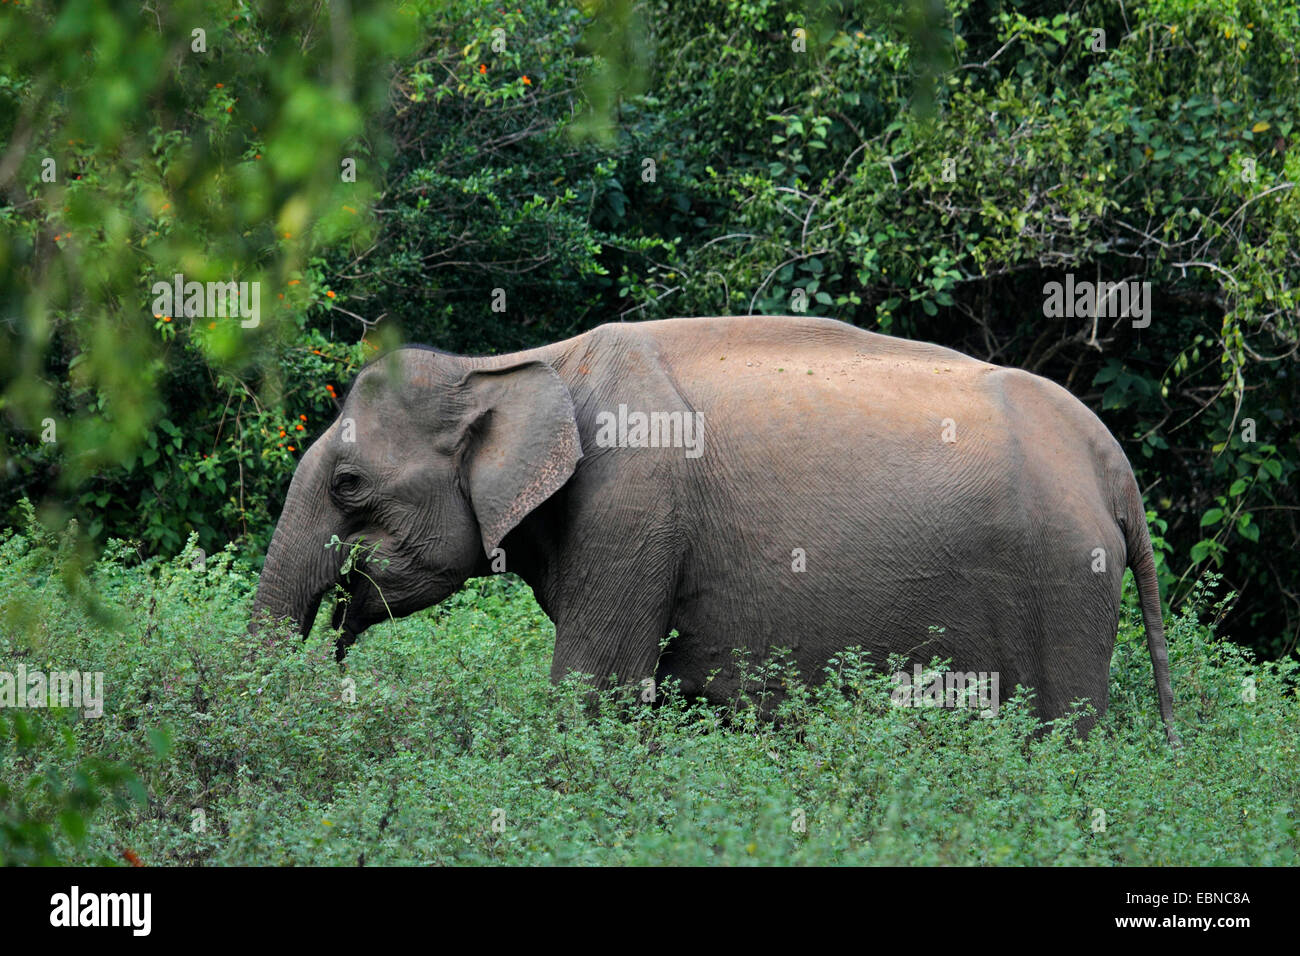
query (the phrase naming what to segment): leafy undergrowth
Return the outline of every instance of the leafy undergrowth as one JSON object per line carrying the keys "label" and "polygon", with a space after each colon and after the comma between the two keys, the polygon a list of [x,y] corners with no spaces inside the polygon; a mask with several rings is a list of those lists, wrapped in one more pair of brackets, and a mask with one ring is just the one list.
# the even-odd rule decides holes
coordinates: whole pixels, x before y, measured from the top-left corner
{"label": "leafy undergrowth", "polygon": [[0,862],[195,864],[1297,864],[1295,807],[1300,781],[1296,662],[1256,663],[1185,609],[1168,627],[1182,750],[1170,751],[1162,738],[1141,622],[1126,610],[1112,667],[1111,708],[1089,739],[1079,744],[1062,726],[1034,738],[1035,721],[1016,697],[989,720],[970,711],[890,707],[890,681],[845,652],[827,683],[807,688],[778,663],[756,668],[756,680],[791,680],[778,720],[757,719],[747,697],[721,709],[679,699],[667,687],[658,708],[608,695],[593,704],[575,683],[555,687],[547,679],[554,632],[524,584],[508,579],[480,579],[436,610],[369,630],[340,669],[323,626],[304,642],[271,631],[244,633],[254,576],[229,552],[193,567],[195,552],[141,566],[120,544],[92,569],[83,593],[70,597],[63,573],[72,551],[33,531],[0,535],[0,671],[103,671],[103,716],[94,720],[70,709],[0,708]]}

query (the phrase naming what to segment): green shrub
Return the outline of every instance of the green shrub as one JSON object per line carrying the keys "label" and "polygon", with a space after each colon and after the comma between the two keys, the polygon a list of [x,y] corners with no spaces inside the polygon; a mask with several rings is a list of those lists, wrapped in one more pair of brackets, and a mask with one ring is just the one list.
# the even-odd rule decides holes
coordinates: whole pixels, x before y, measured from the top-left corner
{"label": "green shrub", "polygon": [[[254,573],[230,550],[196,565],[193,544],[176,559],[140,559],[120,543],[89,572],[103,611],[89,615],[61,583],[58,542],[8,532],[0,543],[0,665],[101,670],[106,674],[103,718],[70,720],[52,711],[0,712],[0,728],[28,744],[19,759],[0,759],[0,811],[8,858],[89,862],[118,858],[128,847],[146,863],[222,864],[717,863],[1296,865],[1300,856],[1294,809],[1300,790],[1296,662],[1260,663],[1200,620],[1208,589],[1168,624],[1181,750],[1165,746],[1139,614],[1127,607],[1112,667],[1110,710],[1087,741],[1075,742],[1065,723],[1041,734],[1022,697],[1012,697],[991,720],[969,712],[891,707],[891,678],[855,651],[840,654],[825,682],[811,686],[779,658],[748,666],[753,681],[726,707],[684,700],[668,685],[654,707],[612,691],[591,704],[580,684],[548,682],[554,631],[521,581],[482,578],[432,611],[370,629],[340,668],[323,622],[305,642],[284,632],[245,633]],[[142,800],[95,803],[104,787],[138,779]],[[780,682],[787,694],[772,721],[755,716],[765,690]],[[33,777],[51,774],[83,783],[30,796]],[[85,837],[58,828],[69,805],[86,816]],[[129,768],[131,779],[87,768]]]}

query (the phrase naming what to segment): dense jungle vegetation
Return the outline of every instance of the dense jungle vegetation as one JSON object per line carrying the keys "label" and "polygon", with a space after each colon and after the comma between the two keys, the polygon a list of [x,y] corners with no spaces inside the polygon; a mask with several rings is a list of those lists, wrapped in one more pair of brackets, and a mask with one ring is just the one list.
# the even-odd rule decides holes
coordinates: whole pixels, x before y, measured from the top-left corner
{"label": "dense jungle vegetation", "polygon": [[[0,672],[22,663],[103,671],[114,702],[102,719],[0,708],[0,861],[119,860],[127,849],[151,862],[861,862],[1292,863],[1296,860],[1296,640],[1300,636],[1299,201],[1300,6],[1292,0],[1144,0],[1133,2],[753,0],[355,1],[335,20],[325,4],[190,0],[169,4],[37,0],[0,14],[0,527]],[[830,683],[795,694],[786,721],[756,723],[745,700],[720,710],[677,700],[625,722],[613,700],[590,723],[571,719],[577,691],[546,683],[551,628],[519,581],[479,582],[438,610],[374,629],[348,661],[356,704],[345,704],[322,624],[306,645],[244,637],[250,591],[294,467],[365,360],[403,341],[487,354],[549,342],[609,322],[686,315],[805,312],[943,345],[1052,378],[1093,408],[1127,450],[1145,496],[1166,607],[1184,752],[1160,746],[1139,622],[1124,620],[1112,672],[1112,712],[1078,750],[1060,732],[1026,743],[1027,714],[1013,705],[995,721],[880,707],[878,680],[848,654]],[[1150,316],[1047,315],[1045,286],[1066,279],[1150,283]],[[174,277],[257,284],[256,320],[160,312],[155,285]]]}

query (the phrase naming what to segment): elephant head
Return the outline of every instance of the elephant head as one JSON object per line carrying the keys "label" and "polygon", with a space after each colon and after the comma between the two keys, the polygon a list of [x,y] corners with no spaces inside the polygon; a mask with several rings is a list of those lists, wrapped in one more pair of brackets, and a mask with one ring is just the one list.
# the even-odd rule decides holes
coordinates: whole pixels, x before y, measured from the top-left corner
{"label": "elephant head", "polygon": [[568,481],[582,455],[571,394],[554,369],[543,361],[513,359],[510,365],[452,355],[430,349],[410,347],[397,350],[363,368],[344,399],[338,418],[306,452],[295,473],[267,554],[254,603],[254,628],[259,618],[290,618],[306,636],[326,593],[341,583],[351,596],[335,610],[339,660],[360,632],[385,618],[404,616],[442,601],[472,576],[489,571],[488,558],[512,529]]}

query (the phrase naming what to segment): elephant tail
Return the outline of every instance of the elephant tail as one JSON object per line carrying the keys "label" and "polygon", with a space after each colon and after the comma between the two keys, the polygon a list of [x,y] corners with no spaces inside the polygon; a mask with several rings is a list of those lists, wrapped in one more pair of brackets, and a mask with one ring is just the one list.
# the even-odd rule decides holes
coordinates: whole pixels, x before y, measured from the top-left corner
{"label": "elephant tail", "polygon": [[1173,722],[1173,696],[1159,591],[1153,549],[1150,540],[1142,497],[1133,477],[1128,480],[1127,507],[1122,510],[1127,519],[1122,522],[1125,534],[1129,568],[1133,571],[1144,621],[1148,648],[1152,664],[1160,711],[1169,744],[1174,747],[1181,746]]}

